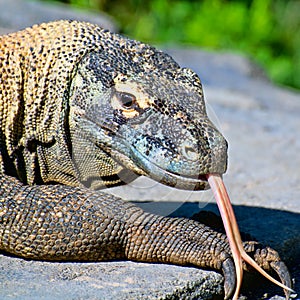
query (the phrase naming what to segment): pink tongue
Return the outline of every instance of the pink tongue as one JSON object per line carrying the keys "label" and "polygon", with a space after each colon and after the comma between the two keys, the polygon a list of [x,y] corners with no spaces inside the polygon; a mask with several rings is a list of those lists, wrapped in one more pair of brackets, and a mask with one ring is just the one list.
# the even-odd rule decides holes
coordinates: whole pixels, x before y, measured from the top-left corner
{"label": "pink tongue", "polygon": [[229,197],[222,179],[219,174],[208,174],[207,178],[211,188],[214,194],[221,216],[231,249],[236,271],[237,279],[236,290],[233,299],[237,299],[242,281],[243,272],[242,261],[242,257],[240,247],[243,248],[239,230],[233,210]]}
{"label": "pink tongue", "polygon": [[286,289],[290,289],[278,281],[274,279],[261,268],[244,250],[239,230],[234,213],[230,200],[221,176],[220,174],[208,174],[207,179],[215,197],[221,216],[229,243],[231,249],[236,271],[237,279],[236,289],[234,294],[233,299],[238,299],[239,291],[241,286],[243,273],[242,260],[243,259],[258,271],[264,276],[274,283]]}

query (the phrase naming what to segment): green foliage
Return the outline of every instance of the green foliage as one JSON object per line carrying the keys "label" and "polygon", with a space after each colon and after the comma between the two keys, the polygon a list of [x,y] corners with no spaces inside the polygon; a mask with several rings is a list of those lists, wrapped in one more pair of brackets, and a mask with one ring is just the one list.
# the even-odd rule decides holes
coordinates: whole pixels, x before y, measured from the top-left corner
{"label": "green foliage", "polygon": [[137,39],[152,43],[185,44],[215,50],[229,50],[246,54],[263,66],[270,77],[275,82],[300,89],[300,0],[204,0],[200,1],[194,0],[90,0],[65,0],[63,1],[79,7],[98,9],[108,12],[119,22],[122,32]]}

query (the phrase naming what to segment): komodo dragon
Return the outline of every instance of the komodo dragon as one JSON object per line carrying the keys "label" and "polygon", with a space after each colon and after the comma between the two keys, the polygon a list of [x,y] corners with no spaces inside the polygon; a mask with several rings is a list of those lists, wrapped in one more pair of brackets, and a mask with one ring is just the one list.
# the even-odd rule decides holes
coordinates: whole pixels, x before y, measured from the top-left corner
{"label": "komodo dragon", "polygon": [[[170,56],[147,45],[115,34],[91,24],[74,21],[58,21],[31,27],[19,32],[0,37],[0,202],[0,249],[4,252],[30,259],[60,261],[97,261],[123,259],[146,262],[156,262],[203,267],[221,270],[224,275],[225,300],[233,295],[237,299],[240,282],[236,284],[237,269],[226,235],[216,232],[199,222],[181,218],[164,217],[147,213],[134,205],[99,190],[99,189],[128,183],[142,174],[164,184],[182,189],[199,190],[208,188],[209,174],[222,174],[226,171],[227,159],[227,143],[207,117],[200,80],[194,72],[186,68],[181,68]],[[290,277],[286,267],[274,250],[266,248],[255,242],[243,242],[244,249],[264,270],[276,270],[284,285],[291,287]]]}

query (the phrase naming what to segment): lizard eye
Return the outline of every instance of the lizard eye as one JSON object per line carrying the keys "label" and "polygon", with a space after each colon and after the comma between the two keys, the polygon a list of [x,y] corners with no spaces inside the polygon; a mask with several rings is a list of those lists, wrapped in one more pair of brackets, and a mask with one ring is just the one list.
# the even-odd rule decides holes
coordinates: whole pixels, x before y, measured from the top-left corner
{"label": "lizard eye", "polygon": [[134,105],[136,102],[136,97],[133,95],[129,93],[123,92],[119,92],[117,96],[118,96],[118,100],[119,100],[123,108],[127,109],[131,109]]}

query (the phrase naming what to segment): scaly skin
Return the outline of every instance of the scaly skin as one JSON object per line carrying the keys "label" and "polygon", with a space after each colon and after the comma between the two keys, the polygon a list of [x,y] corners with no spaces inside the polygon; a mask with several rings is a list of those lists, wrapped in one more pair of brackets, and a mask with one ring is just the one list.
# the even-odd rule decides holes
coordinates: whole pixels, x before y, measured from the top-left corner
{"label": "scaly skin", "polygon": [[[34,27],[0,38],[0,204],[0,250],[26,258],[46,260],[101,261],[115,259],[170,263],[212,268],[223,271],[225,278],[225,298],[229,298],[235,287],[235,270],[226,236],[196,221],[158,216],[144,212],[135,206],[103,192],[96,190],[106,187],[128,183],[140,175],[148,176],[164,184],[183,189],[207,189],[208,185],[205,175],[211,173],[223,174],[226,170],[227,160],[227,143],[207,117],[200,80],[196,74],[189,69],[181,68],[167,55],[147,45],[117,35],[87,23],[60,21]],[[290,286],[288,271],[274,250],[265,248],[254,242],[245,242],[244,248],[264,270],[274,269],[280,276],[283,283]]]}

